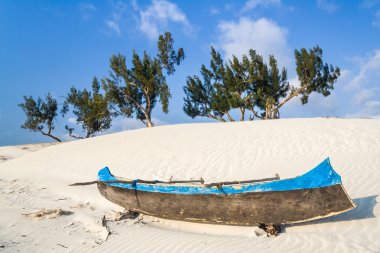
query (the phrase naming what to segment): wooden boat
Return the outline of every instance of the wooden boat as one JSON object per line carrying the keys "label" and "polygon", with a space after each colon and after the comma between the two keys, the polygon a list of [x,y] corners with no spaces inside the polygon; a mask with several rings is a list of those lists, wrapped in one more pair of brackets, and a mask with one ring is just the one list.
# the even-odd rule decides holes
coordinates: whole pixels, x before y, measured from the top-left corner
{"label": "wooden boat", "polygon": [[106,199],[129,210],[161,218],[204,223],[240,225],[279,224],[289,224],[318,219],[339,214],[355,208],[355,205],[343,188],[341,178],[333,169],[328,158],[306,174],[290,179],[268,181],[268,179],[264,179],[265,182],[256,182],[261,180],[256,180],[237,182],[224,182],[212,184],[194,183],[188,183],[184,181],[170,182],[135,180],[131,181],[113,176],[107,167],[99,171],[97,184],[100,192]]}

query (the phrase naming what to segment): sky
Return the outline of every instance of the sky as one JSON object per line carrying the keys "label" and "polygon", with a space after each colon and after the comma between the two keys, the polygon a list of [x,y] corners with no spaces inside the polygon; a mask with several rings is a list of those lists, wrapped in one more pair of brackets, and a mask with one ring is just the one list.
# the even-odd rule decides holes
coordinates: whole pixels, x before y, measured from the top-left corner
{"label": "sky", "polygon": [[[380,118],[380,0],[345,1],[331,0],[288,1],[284,0],[256,0],[234,1],[212,0],[192,1],[156,0],[139,1],[135,0],[117,1],[26,1],[1,0],[0,8],[0,146],[52,141],[52,139],[20,128],[26,117],[18,104],[23,102],[23,96],[43,97],[50,92],[61,106],[71,86],[79,89],[90,88],[94,75],[99,79],[109,76],[109,59],[114,54],[120,53],[126,56],[129,67],[133,50],[140,54],[146,51],[153,56],[157,53],[157,36],[167,31],[172,33],[176,47],[183,47],[187,58],[167,80],[172,94],[168,114],[161,113],[159,105],[153,111],[153,121],[157,125],[204,122],[214,122],[204,118],[191,119],[183,111],[184,88],[187,76],[198,75],[202,64],[209,65],[211,45],[220,51],[225,60],[234,55],[241,56],[253,48],[266,58],[272,54],[278,59],[280,66],[287,67],[290,84],[297,85],[298,80],[295,73],[294,50],[319,45],[323,50],[323,57],[325,61],[341,68],[341,74],[331,95],[327,97],[317,94],[311,95],[308,104],[304,105],[296,98],[287,103],[280,111],[282,118],[319,117]],[[55,123],[54,134],[65,140],[71,140],[64,129],[65,125],[73,126],[80,135],[81,130],[72,116],[68,115],[63,118],[59,116]],[[118,116],[108,133],[144,127],[139,121]]]}

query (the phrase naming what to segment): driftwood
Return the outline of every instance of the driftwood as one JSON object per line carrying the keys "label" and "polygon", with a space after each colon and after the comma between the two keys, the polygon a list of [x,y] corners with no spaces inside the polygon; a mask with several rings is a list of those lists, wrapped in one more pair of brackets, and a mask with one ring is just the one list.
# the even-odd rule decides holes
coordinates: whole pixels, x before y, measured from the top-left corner
{"label": "driftwood", "polygon": [[102,225],[106,230],[107,234],[106,235],[105,241],[107,241],[109,236],[111,233],[111,232],[107,224],[107,221],[105,215],[103,215],[102,220]]}
{"label": "driftwood", "polygon": [[269,224],[259,223],[259,228],[265,231],[266,232],[268,237],[271,236],[276,236],[282,231],[280,225],[276,224]]}
{"label": "driftwood", "polygon": [[120,221],[126,219],[136,219],[140,214],[140,213],[125,209],[123,212],[121,212],[111,211],[111,219],[114,221]]}
{"label": "driftwood", "polygon": [[48,219],[56,218],[61,215],[63,211],[60,209],[43,209],[36,212],[29,213],[23,214],[25,216],[30,218],[43,219],[45,218]]}

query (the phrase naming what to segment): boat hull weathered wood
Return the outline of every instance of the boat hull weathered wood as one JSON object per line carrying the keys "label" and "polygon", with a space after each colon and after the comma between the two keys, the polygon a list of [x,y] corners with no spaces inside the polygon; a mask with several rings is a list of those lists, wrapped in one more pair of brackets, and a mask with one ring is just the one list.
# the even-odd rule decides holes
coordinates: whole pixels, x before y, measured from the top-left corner
{"label": "boat hull weathered wood", "polygon": [[245,226],[263,224],[286,224],[312,220],[335,215],[352,209],[356,206],[347,195],[339,179],[332,184],[319,187],[307,188],[298,188],[290,190],[277,189],[279,185],[293,182],[279,179],[277,185],[273,183],[260,183],[261,188],[257,190],[247,190],[232,194],[229,189],[239,189],[239,186],[222,189],[214,189],[220,193],[210,193],[206,190],[202,191],[197,189],[196,193],[180,193],[173,191],[164,192],[160,190],[140,190],[136,187],[126,187],[116,184],[108,184],[99,180],[98,187],[101,194],[110,201],[130,210],[161,218],[195,222],[204,223],[239,225]]}
{"label": "boat hull weathered wood", "polygon": [[210,195],[206,194],[184,195],[165,193],[137,191],[118,187],[107,186],[105,183],[98,183],[98,188],[101,194],[107,199],[127,209],[161,218],[206,223],[240,225],[258,225],[259,223],[270,224],[283,224],[300,222],[333,215],[350,210],[354,207],[351,201],[347,199],[345,192],[341,185],[336,185],[325,187],[310,189],[306,189],[283,192],[278,191],[274,192],[258,192],[228,195]]}

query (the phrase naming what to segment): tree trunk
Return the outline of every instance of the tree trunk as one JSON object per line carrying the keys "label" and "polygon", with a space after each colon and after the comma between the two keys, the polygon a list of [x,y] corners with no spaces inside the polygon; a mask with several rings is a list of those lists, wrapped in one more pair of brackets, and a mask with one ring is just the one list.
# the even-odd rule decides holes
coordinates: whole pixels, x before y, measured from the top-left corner
{"label": "tree trunk", "polygon": [[265,115],[265,119],[278,119],[279,117],[279,115],[278,110],[279,106],[277,106],[274,99],[272,98],[268,98],[266,101]]}
{"label": "tree trunk", "polygon": [[267,108],[266,111],[265,115],[265,119],[279,119],[279,112],[277,107],[273,107],[271,108]]}
{"label": "tree trunk", "polygon": [[244,121],[245,117],[244,113],[245,115],[245,109],[241,107],[239,108],[241,113],[240,121]]}
{"label": "tree trunk", "polygon": [[147,119],[147,127],[150,128],[154,126],[155,125],[151,122],[150,118],[148,121]]}
{"label": "tree trunk", "polygon": [[146,120],[145,118],[146,122],[145,122],[147,127],[149,128],[154,127],[154,123],[152,122],[151,117],[150,115],[146,113],[145,116]]}

